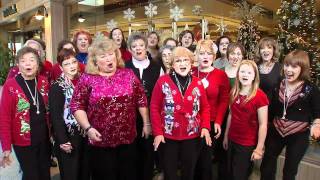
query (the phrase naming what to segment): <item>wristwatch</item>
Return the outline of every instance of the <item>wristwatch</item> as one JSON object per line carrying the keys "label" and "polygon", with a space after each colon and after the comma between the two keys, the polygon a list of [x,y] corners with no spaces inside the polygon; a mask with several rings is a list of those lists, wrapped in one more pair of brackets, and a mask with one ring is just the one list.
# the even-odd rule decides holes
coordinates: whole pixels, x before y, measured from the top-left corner
{"label": "wristwatch", "polygon": [[87,135],[88,131],[93,127],[91,125],[85,129],[85,132]]}

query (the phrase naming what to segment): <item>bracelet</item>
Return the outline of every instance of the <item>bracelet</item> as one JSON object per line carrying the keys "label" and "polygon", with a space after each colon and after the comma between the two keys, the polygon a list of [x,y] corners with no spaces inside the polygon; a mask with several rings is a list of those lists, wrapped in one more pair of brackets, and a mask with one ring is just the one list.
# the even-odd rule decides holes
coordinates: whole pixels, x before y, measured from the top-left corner
{"label": "bracelet", "polygon": [[87,134],[90,129],[93,128],[91,125],[85,129],[85,133]]}

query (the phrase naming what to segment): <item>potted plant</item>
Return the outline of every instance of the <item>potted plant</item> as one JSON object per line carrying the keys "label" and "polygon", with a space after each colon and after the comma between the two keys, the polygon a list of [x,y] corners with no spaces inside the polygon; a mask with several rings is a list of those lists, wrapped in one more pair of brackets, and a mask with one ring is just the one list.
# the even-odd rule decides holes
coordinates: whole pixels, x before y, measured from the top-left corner
{"label": "potted plant", "polygon": [[3,85],[5,81],[10,68],[10,65],[12,65],[14,61],[14,57],[11,50],[3,46],[1,42],[0,43],[0,86],[2,86]]}

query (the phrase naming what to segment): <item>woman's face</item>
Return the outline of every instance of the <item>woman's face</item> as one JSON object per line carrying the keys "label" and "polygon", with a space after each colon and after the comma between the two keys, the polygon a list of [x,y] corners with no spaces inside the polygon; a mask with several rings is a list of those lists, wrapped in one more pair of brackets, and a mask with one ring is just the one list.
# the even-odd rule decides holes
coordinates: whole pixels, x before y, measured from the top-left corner
{"label": "woman's face", "polygon": [[255,77],[255,73],[253,67],[247,64],[244,64],[239,67],[239,75],[238,73],[239,80],[242,86],[247,86],[252,85],[253,82]]}
{"label": "woman's face", "polygon": [[224,56],[225,55],[226,55],[227,48],[229,44],[230,43],[228,38],[222,38],[220,41],[219,46],[219,50],[220,54]]}
{"label": "woman's face", "polygon": [[260,53],[261,57],[264,62],[270,62],[273,56],[274,51],[272,46],[269,46],[265,45],[265,46],[260,48]]}
{"label": "woman's face", "polygon": [[148,41],[148,47],[153,48],[155,48],[157,45],[159,41],[159,40],[156,34],[153,33],[149,35],[147,39]]}
{"label": "woman's face", "polygon": [[235,51],[230,52],[229,55],[229,64],[234,67],[237,67],[243,58],[243,55],[241,49],[238,47],[233,50]]}
{"label": "woman's face", "polygon": [[24,78],[27,79],[33,79],[37,74],[37,70],[38,72],[39,66],[38,61],[36,55],[32,53],[26,53],[19,59],[18,64],[19,71]]}
{"label": "woman's face", "polygon": [[172,47],[176,47],[177,46],[176,42],[172,40],[168,40],[165,45],[168,45]]}
{"label": "woman's face", "polygon": [[105,73],[114,73],[116,71],[117,67],[117,60],[116,55],[114,51],[109,51],[111,52],[107,52],[96,55],[96,63],[100,72]]}
{"label": "woman's face", "polygon": [[190,33],[186,33],[182,38],[181,40],[182,46],[187,48],[191,46],[193,42],[192,41],[192,35]]}
{"label": "woman's face", "polygon": [[147,55],[146,54],[146,47],[145,43],[142,39],[138,39],[134,41],[131,44],[131,46],[130,51],[133,57],[137,60],[141,60],[141,61],[146,59]]}
{"label": "woman's face", "polygon": [[74,46],[72,44],[68,43],[68,44],[63,45],[63,49],[70,49],[74,51],[75,53],[75,49]]}
{"label": "woman's face", "polygon": [[284,64],[284,74],[288,82],[292,82],[290,83],[297,81],[301,73],[301,67],[298,65]]}
{"label": "woman's face", "polygon": [[115,29],[112,33],[112,38],[114,41],[118,46],[119,47],[121,47],[121,42],[122,44],[123,38],[122,33],[120,29]]}
{"label": "woman's face", "polygon": [[86,34],[79,34],[77,38],[77,48],[78,48],[80,53],[87,53],[89,45],[89,40]]}
{"label": "woman's face", "polygon": [[189,57],[185,56],[186,57],[182,56],[184,57],[174,57],[172,66],[175,72],[180,75],[183,76],[187,76],[189,73],[191,69],[191,61]]}
{"label": "woman's face", "polygon": [[169,49],[164,49],[161,55],[162,57],[162,61],[166,69],[170,69],[170,63],[172,59],[172,51]]}
{"label": "woman's face", "polygon": [[201,48],[203,49],[200,49],[197,55],[197,58],[200,68],[203,69],[211,67],[212,64],[215,58],[215,54],[211,52],[208,50]]}
{"label": "woman's face", "polygon": [[62,69],[65,75],[70,78],[73,79],[78,73],[78,62],[76,58],[72,56],[71,57],[65,60],[63,60],[62,64],[61,62]]}

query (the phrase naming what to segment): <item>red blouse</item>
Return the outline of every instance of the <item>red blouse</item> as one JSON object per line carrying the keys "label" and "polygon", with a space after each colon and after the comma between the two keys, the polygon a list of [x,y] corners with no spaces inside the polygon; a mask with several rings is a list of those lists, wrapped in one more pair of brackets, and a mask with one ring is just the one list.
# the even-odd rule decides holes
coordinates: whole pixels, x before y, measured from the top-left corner
{"label": "red blouse", "polygon": [[216,68],[212,71],[208,73],[200,72],[196,67],[193,71],[193,75],[197,76],[201,79],[206,78],[209,83],[209,85],[206,89],[207,96],[210,107],[210,117],[211,121],[213,121],[218,124],[221,125],[224,119],[225,114],[228,107],[229,101],[230,85],[229,80],[225,72],[222,70]]}
{"label": "red blouse", "polygon": [[268,99],[266,95],[262,90],[258,89],[256,96],[249,101],[245,104],[242,104],[246,97],[246,96],[239,95],[231,105],[231,122],[228,136],[230,140],[238,144],[245,146],[253,146],[257,144],[258,132],[259,124],[258,119],[258,115],[257,111],[260,107],[267,106],[269,103]]}
{"label": "red blouse", "polygon": [[158,80],[153,90],[151,101],[150,109],[151,113],[151,118],[153,133],[155,136],[159,135],[163,135],[167,138],[177,140],[184,140],[199,137],[202,128],[206,128],[210,131],[210,113],[209,115],[210,108],[207,99],[206,93],[204,88],[199,78],[193,76],[192,80],[185,93],[183,97],[178,88],[169,75],[162,75]]}

